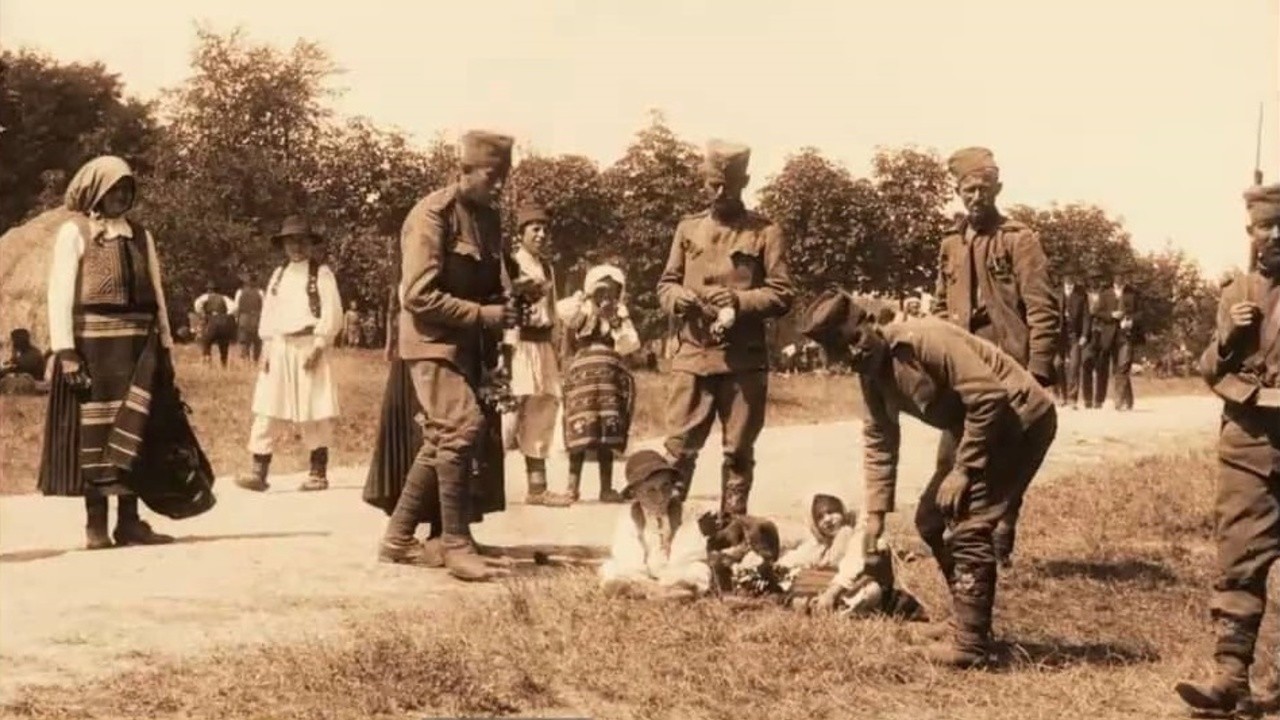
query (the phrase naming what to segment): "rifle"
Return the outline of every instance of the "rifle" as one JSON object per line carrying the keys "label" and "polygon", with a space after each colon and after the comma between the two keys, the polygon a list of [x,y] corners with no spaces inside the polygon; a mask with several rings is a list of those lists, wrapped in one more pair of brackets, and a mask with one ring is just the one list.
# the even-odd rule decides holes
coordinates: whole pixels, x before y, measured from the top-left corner
{"label": "rifle", "polygon": [[[1253,186],[1261,186],[1263,181],[1263,174],[1261,168],[1261,141],[1263,118],[1263,103],[1260,102],[1258,116],[1255,144],[1255,167],[1253,173]],[[1253,274],[1258,268],[1258,251],[1251,239],[1249,246],[1248,272]]]}

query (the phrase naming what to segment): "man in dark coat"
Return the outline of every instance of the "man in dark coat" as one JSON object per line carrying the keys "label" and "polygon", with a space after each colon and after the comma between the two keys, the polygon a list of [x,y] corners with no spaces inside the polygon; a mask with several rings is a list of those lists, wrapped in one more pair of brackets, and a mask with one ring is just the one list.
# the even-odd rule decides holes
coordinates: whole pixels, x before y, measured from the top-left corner
{"label": "man in dark coat", "polygon": [[1114,384],[1114,401],[1116,409],[1120,411],[1132,410],[1134,401],[1131,378],[1134,345],[1140,342],[1140,326],[1138,301],[1135,291],[1127,284],[1125,275],[1117,271],[1112,286],[1100,292],[1097,306],[1092,316],[1097,331],[1098,353],[1098,382],[1100,386],[1096,388],[1096,404],[1099,408],[1106,399],[1109,373]]}
{"label": "man in dark coat", "polygon": [[1061,330],[1058,360],[1057,388],[1063,404],[1069,404],[1073,409],[1078,407],[1082,381],[1086,385],[1084,392],[1086,408],[1092,406],[1091,385],[1088,379],[1085,367],[1086,356],[1092,328],[1088,296],[1084,288],[1076,284],[1073,277],[1065,276],[1063,283],[1060,308]]}

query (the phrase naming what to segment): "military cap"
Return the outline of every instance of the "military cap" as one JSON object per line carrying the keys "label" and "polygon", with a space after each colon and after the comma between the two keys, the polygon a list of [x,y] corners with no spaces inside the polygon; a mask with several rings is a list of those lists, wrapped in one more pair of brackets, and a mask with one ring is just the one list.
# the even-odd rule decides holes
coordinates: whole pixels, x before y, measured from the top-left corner
{"label": "military cap", "polygon": [[474,130],[465,134],[461,140],[461,162],[466,167],[493,167],[508,168],[511,164],[514,141],[512,137],[489,131]]}
{"label": "military cap", "polygon": [[630,499],[638,487],[655,475],[662,472],[678,472],[669,460],[659,452],[649,449],[644,449],[634,453],[628,458],[625,469],[626,484],[621,493],[624,498]]}
{"label": "military cap", "polygon": [[527,224],[533,222],[540,222],[545,224],[549,222],[549,216],[544,208],[540,204],[534,203],[527,203],[518,208],[516,222],[517,229],[521,229]]}
{"label": "military cap", "polygon": [[799,330],[802,335],[826,347],[848,343],[853,336],[854,328],[870,319],[869,312],[848,293],[838,290],[827,290],[814,300],[806,310],[801,320]]}
{"label": "military cap", "polygon": [[993,154],[989,149],[981,147],[968,147],[955,151],[948,160],[948,169],[954,179],[958,181],[974,173],[982,173],[993,178],[998,177],[998,169]]}
{"label": "military cap", "polygon": [[308,237],[315,243],[323,242],[325,238],[312,225],[306,217],[299,215],[291,215],[284,219],[280,230],[271,238],[273,245],[279,247],[284,238],[294,236]]}
{"label": "military cap", "polygon": [[1260,223],[1280,219],[1280,183],[1264,186],[1254,186],[1245,191],[1243,195],[1251,223]]}
{"label": "military cap", "polygon": [[707,143],[703,169],[707,177],[722,180],[732,177],[741,178],[747,176],[747,169],[750,156],[750,148],[745,145],[716,139],[712,139]]}

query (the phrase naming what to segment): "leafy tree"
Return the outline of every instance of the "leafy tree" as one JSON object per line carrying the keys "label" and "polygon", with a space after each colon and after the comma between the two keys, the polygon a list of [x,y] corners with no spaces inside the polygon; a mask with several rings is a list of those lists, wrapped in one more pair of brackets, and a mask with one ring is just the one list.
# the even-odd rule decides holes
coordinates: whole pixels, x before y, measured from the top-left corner
{"label": "leafy tree", "polygon": [[1102,288],[1112,280],[1117,269],[1130,270],[1135,267],[1137,260],[1130,242],[1130,237],[1120,220],[1109,217],[1104,210],[1096,206],[1081,204],[1070,204],[1063,206],[1054,205],[1047,209],[1038,209],[1017,205],[1007,211],[1010,217],[1026,224],[1038,233],[1056,281],[1069,274],[1092,289]]}
{"label": "leafy tree", "polygon": [[[872,160],[872,181],[878,197],[880,232],[884,235],[876,245],[883,248],[888,260],[883,273],[883,283],[873,283],[871,288],[893,295],[933,292],[940,240],[953,224],[945,209],[953,188],[944,162],[936,153],[908,147],[899,149],[879,149]],[[870,277],[877,278],[877,273],[869,272]]]}
{"label": "leafy tree", "polygon": [[707,205],[700,170],[701,155],[694,146],[678,138],[668,126],[660,113],[654,112],[648,127],[640,131],[621,159],[603,173],[603,181],[617,209],[620,234],[599,248],[621,258],[628,277],[628,291],[639,331],[648,338],[666,331],[668,323],[659,311],[656,295],[656,284],[666,260],[675,229],[681,217]]}
{"label": "leafy tree", "polygon": [[150,154],[158,133],[152,105],[126,96],[118,74],[109,73],[103,64],[60,63],[45,55],[27,50],[16,52],[5,50],[0,56],[0,155],[0,228],[15,225],[34,213],[60,203],[69,176],[88,159],[101,154],[121,155],[139,173],[150,169]]}

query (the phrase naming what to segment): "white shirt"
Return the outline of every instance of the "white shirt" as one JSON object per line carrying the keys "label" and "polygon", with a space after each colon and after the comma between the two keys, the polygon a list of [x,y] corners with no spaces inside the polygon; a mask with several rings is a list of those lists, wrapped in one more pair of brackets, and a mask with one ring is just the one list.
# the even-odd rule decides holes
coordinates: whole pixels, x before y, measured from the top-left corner
{"label": "white shirt", "polygon": [[318,319],[311,311],[307,291],[309,264],[305,259],[275,270],[264,294],[262,313],[259,326],[259,337],[265,341],[297,333],[309,326],[314,327],[315,347],[331,345],[341,330],[343,313],[340,294],[332,271],[325,264],[319,267],[317,275],[317,289],[320,301],[320,315]]}
{"label": "white shirt", "polygon": [[218,293],[205,293],[195,300],[193,307],[196,313],[204,314],[206,305],[213,297],[221,297],[226,305],[226,314],[231,315],[236,315],[237,301],[227,297]]}
{"label": "white shirt", "polygon": [[669,551],[664,552],[651,529],[647,532],[638,527],[631,516],[631,509],[629,505],[621,509],[611,546],[610,558],[601,567],[601,581],[619,580],[654,582],[665,588],[683,584],[694,588],[702,594],[710,589],[710,568],[707,562],[706,540],[689,508],[684,508],[682,522],[672,537]]}
{"label": "white shirt", "polygon": [[[77,289],[80,261],[83,256],[86,241],[75,222],[67,221],[59,229],[55,241],[50,269],[47,296],[51,351],[74,349],[73,314]],[[173,345],[167,310],[167,305],[162,283],[162,274],[153,237],[148,230],[146,237],[149,276],[153,286],[158,309],[158,329],[161,346],[169,348]],[[90,217],[90,229],[96,234],[100,230],[106,239],[122,237],[132,238],[132,226],[122,218],[109,219]]]}

